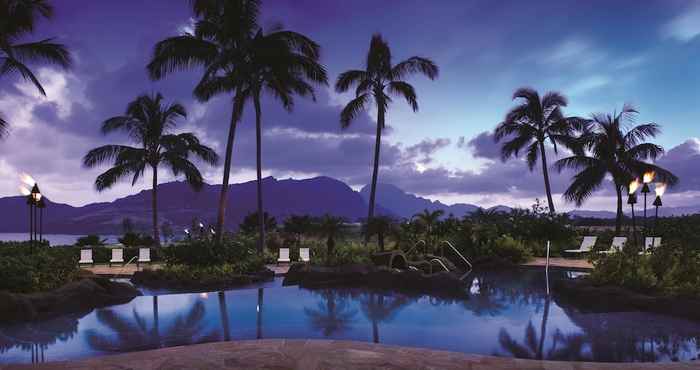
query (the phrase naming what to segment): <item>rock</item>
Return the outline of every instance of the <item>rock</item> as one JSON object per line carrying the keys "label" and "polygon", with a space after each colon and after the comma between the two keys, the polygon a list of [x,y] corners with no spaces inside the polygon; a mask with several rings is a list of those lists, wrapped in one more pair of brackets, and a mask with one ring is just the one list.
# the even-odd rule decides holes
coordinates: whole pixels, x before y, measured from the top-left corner
{"label": "rock", "polygon": [[657,296],[642,294],[616,286],[597,286],[585,278],[570,280],[559,280],[554,282],[553,286],[556,292],[555,299],[560,305],[572,305],[585,312],[613,312],[644,311],[696,320],[700,321],[700,300],[680,297]]}
{"label": "rock", "polygon": [[90,277],[67,284],[53,291],[27,294],[18,294],[0,291],[0,321],[21,321],[45,319],[75,312],[87,312],[93,309],[111,305],[127,303],[141,294],[138,290],[129,284],[113,282],[106,278]]}
{"label": "rock", "polygon": [[370,265],[347,265],[335,267],[318,266],[306,264],[293,264],[286,275],[283,285],[297,285],[308,288],[316,288],[326,286],[359,286],[380,289],[386,289],[415,292],[439,296],[466,297],[466,284],[453,274],[448,272],[441,272],[428,275],[418,271],[390,269],[383,267],[377,267]]}

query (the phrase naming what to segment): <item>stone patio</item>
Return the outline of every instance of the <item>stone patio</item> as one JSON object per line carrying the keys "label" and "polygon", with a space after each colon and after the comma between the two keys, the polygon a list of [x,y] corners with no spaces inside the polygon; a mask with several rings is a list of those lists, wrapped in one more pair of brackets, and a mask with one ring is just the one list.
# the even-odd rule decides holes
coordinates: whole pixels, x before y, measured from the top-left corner
{"label": "stone patio", "polygon": [[700,369],[700,363],[633,363],[625,364],[541,361],[494,357],[412,348],[389,346],[359,342],[322,340],[261,340],[212,343],[98,357],[83,360],[35,365],[0,365],[0,370],[22,369],[73,370],[103,369],[176,370],[192,369],[223,370],[340,370],[348,369],[379,370],[438,370],[523,369],[582,370],[605,369]]}

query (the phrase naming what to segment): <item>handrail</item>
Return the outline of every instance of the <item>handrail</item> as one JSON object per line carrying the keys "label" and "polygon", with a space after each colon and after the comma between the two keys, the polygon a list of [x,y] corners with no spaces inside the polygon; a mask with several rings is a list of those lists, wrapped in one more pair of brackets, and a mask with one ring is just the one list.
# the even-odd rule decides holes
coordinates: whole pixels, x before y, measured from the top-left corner
{"label": "handrail", "polygon": [[473,265],[453,246],[452,243],[447,240],[443,240],[441,243],[441,244],[445,244],[451,248],[455,254],[456,254],[468,265],[470,270],[473,269]]}
{"label": "handrail", "polygon": [[414,246],[410,248],[408,252],[405,253],[405,255],[409,256],[411,252],[415,249],[416,249],[419,244],[421,244],[426,245],[426,244],[425,240],[419,239],[414,245]]}
{"label": "handrail", "polygon": [[138,256],[136,256],[132,257],[124,266],[123,265],[120,271],[122,273],[124,273],[125,268],[136,259],[137,259]]}
{"label": "handrail", "polygon": [[432,272],[432,262],[436,261],[443,267],[445,271],[449,272],[450,271],[446,266],[441,260],[437,258],[434,258],[430,260],[431,266],[431,274]]}

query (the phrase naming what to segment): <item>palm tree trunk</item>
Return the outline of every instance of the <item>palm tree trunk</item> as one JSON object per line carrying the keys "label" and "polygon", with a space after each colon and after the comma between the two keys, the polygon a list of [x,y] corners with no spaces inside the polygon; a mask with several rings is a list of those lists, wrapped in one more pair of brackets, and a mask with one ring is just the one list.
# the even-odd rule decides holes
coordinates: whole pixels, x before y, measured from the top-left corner
{"label": "palm tree trunk", "polygon": [[550,214],[554,214],[555,210],[551,192],[551,189],[548,170],[545,147],[543,142],[539,143],[542,161],[542,167],[544,178],[546,192],[548,201],[548,205]]}
{"label": "palm tree trunk", "polygon": [[616,189],[617,201],[617,212],[616,214],[615,235],[619,235],[622,227],[623,210],[622,193],[622,188],[619,184],[615,184]]}
{"label": "palm tree trunk", "polygon": [[265,244],[265,223],[263,203],[262,177],[261,138],[261,117],[260,98],[259,93],[256,93],[254,97],[254,101],[256,117],[256,153],[257,187],[257,199],[258,213],[259,231],[258,252],[262,255]]}
{"label": "palm tree trunk", "polygon": [[227,194],[229,186],[229,180],[232,158],[232,153],[235,136],[237,121],[235,113],[235,106],[234,108],[234,112],[232,112],[228,137],[227,141],[225,158],[223,180],[220,194],[218,215],[217,220],[215,240],[218,244],[221,240],[223,235],[225,217],[227,202]]}
{"label": "palm tree trunk", "polygon": [[152,193],[152,205],[153,227],[153,236],[156,246],[160,246],[160,240],[158,223],[157,206],[157,173],[158,173],[156,164],[152,166],[153,172],[152,182],[153,181],[152,188],[153,186]]}
{"label": "palm tree trunk", "polygon": [[[366,221],[368,225],[369,225],[374,216],[374,212],[376,195],[376,189],[379,165],[382,127],[384,127],[384,109],[380,106],[378,109],[378,113],[376,137],[374,155],[373,173],[372,175],[370,197],[369,202],[368,217]],[[369,241],[369,233],[365,233],[365,239],[364,244],[367,245]]]}
{"label": "palm tree trunk", "polygon": [[263,318],[263,296],[264,292],[263,288],[258,288],[258,296],[256,314],[257,314],[256,327],[256,339],[263,339],[263,332],[262,328],[263,324],[262,322]]}
{"label": "palm tree trunk", "polygon": [[226,303],[225,293],[222,291],[218,292],[219,306],[222,328],[223,326],[223,335],[225,341],[230,341],[230,328],[227,308]]}
{"label": "palm tree trunk", "polygon": [[540,335],[540,339],[537,352],[537,359],[542,360],[543,358],[543,349],[546,337],[546,329],[549,312],[550,301],[550,297],[548,294],[545,299],[545,304],[541,326]]}

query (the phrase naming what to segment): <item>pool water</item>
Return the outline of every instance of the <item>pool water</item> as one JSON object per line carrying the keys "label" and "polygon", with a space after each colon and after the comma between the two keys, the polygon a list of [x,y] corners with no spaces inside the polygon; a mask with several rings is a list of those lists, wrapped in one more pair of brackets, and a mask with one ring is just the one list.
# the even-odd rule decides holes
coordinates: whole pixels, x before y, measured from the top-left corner
{"label": "pool water", "polygon": [[[260,288],[232,290],[224,292],[150,295],[138,297],[129,303],[96,310],[84,315],[69,315],[42,322],[0,326],[0,363],[20,363],[65,360],[108,354],[204,342],[264,338],[323,338],[364,341],[498,356],[578,361],[684,361],[696,359],[700,350],[700,323],[642,312],[586,313],[560,302],[555,291],[548,295],[545,274],[540,270],[524,269],[504,271],[471,273],[468,299],[450,300],[421,295],[353,288],[304,289],[297,287],[282,287],[279,279]],[[571,277],[569,273],[560,270],[549,272],[549,280]]]}

